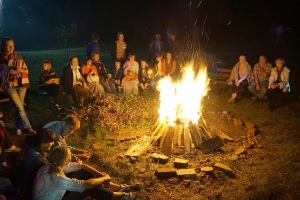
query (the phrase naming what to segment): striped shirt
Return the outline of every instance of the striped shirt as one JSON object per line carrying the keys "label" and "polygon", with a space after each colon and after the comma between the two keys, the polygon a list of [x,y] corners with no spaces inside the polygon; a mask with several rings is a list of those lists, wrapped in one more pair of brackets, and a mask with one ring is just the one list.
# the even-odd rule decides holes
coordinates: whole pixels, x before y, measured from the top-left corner
{"label": "striped shirt", "polygon": [[[36,176],[33,187],[32,196],[34,200],[61,200],[63,197],[66,191],[70,191],[83,192],[85,189],[83,185],[85,181],[83,180],[79,180],[74,178],[70,178],[63,176],[56,172],[49,174],[49,172],[53,165],[51,163],[47,163],[40,168]],[[66,165],[63,169],[65,173],[76,171],[77,171],[81,168],[81,164],[72,162],[70,164]]]}

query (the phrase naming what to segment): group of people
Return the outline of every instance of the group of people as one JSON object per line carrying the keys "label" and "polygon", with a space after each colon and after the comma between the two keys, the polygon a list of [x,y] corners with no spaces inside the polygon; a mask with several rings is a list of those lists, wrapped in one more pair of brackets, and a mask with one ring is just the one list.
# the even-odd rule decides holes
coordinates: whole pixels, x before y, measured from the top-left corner
{"label": "group of people", "polygon": [[275,67],[273,67],[271,63],[267,62],[267,57],[264,55],[260,55],[258,63],[254,65],[253,70],[250,65],[246,60],[246,56],[242,55],[239,58],[239,62],[233,67],[231,75],[228,80],[228,84],[232,86],[232,93],[231,98],[227,101],[232,104],[237,99],[241,98],[245,91],[249,90],[254,96],[255,102],[266,101],[270,101],[269,109],[272,111],[278,106],[278,98],[282,92],[290,92],[289,75],[290,70],[286,67],[284,59],[280,58],[275,60]]}
{"label": "group of people", "polygon": [[[83,163],[90,158],[91,154],[89,151],[75,148],[68,145],[66,138],[80,128],[80,120],[74,115],[68,115],[61,121],[56,121],[50,122],[37,131],[37,134],[26,136],[26,146],[21,164],[20,180],[19,185],[19,195],[22,195],[22,199],[34,199],[38,200],[49,199],[83,199],[89,196],[95,199],[102,199],[106,200],[115,199],[131,200],[137,198],[142,186],[139,184],[132,185],[128,184],[117,184],[113,182],[111,177],[107,173],[99,171],[91,166]],[[8,178],[0,177],[0,193],[13,198],[16,193],[16,187],[13,186]],[[21,151],[17,147],[8,143],[10,147],[6,150],[13,152]]]}

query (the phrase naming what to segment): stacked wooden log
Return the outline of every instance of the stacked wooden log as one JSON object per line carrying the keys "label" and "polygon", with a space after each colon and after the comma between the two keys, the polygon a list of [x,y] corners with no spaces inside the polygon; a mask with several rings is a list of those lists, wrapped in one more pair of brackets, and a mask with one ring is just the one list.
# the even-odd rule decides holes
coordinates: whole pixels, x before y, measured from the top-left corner
{"label": "stacked wooden log", "polygon": [[174,127],[169,124],[167,120],[163,121],[158,120],[152,128],[152,133],[153,143],[159,145],[159,147],[163,149],[166,154],[176,153],[180,153],[180,148],[184,148],[185,152],[188,153],[192,147],[201,148],[201,144],[211,138],[213,138],[207,127],[205,120],[202,115],[199,119],[197,124],[191,122],[191,121],[187,123],[183,120],[176,120]]}

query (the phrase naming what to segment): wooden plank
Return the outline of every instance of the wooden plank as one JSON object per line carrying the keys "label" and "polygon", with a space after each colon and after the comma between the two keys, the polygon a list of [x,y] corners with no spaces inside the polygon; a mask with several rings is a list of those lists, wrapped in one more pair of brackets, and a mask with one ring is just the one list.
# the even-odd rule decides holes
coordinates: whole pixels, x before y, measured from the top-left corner
{"label": "wooden plank", "polygon": [[169,126],[166,132],[166,135],[164,143],[162,147],[162,148],[167,155],[168,153],[168,155],[172,153],[173,142],[174,136],[174,127]]}
{"label": "wooden plank", "polygon": [[218,68],[217,71],[217,73],[229,73],[229,75],[232,71],[232,69],[224,68]]}
{"label": "wooden plank", "polygon": [[145,152],[145,150],[149,147],[147,146],[151,145],[151,138],[147,137],[149,138],[144,139],[141,143],[136,144],[132,146],[125,152],[125,156],[132,157],[138,157]]}
{"label": "wooden plank", "polygon": [[230,76],[230,74],[220,73],[217,74],[218,77],[229,78]]}
{"label": "wooden plank", "polygon": [[216,133],[221,139],[230,141],[234,141],[234,139],[233,139],[229,136],[223,132],[221,131],[217,131]]}

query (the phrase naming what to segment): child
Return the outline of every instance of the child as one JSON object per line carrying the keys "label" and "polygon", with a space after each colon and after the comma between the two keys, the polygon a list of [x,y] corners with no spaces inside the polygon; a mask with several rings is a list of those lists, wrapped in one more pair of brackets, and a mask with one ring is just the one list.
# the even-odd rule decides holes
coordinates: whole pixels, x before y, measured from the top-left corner
{"label": "child", "polygon": [[135,55],[134,53],[130,53],[128,57],[128,61],[125,62],[124,67],[124,76],[125,76],[122,81],[122,85],[124,88],[124,94],[127,95],[133,94],[134,95],[138,95],[138,80],[139,66],[138,62],[135,61]]}
{"label": "child", "polygon": [[[61,199],[67,191],[72,191],[63,198],[70,199],[83,199],[88,196],[89,196],[95,199],[118,199],[125,198],[131,200],[136,199],[139,193],[127,191],[135,188],[130,185],[120,185],[111,182],[111,177],[104,172],[101,172],[90,166],[85,164],[71,162],[71,150],[66,146],[57,146],[50,151],[49,162],[41,167],[36,175],[33,187],[33,199]],[[76,176],[72,178],[67,177],[66,173],[79,171],[84,170],[86,175],[81,175],[81,180],[77,179]],[[136,189],[142,189],[140,187]]]}
{"label": "child", "polygon": [[121,87],[122,89],[121,83],[123,75],[123,71],[121,67],[121,62],[120,60],[116,60],[115,63],[115,67],[113,68],[112,75],[112,81],[115,85],[117,89],[118,88],[119,93],[121,93]]}
{"label": "child", "polygon": [[58,73],[57,72],[52,70],[52,66],[50,61],[46,60],[45,60],[42,62],[43,66],[43,70],[39,77],[39,80],[41,84],[43,84],[47,91],[47,93],[50,97],[54,97],[54,103],[60,105],[62,105],[62,100],[63,86],[60,84],[61,80],[61,79]]}
{"label": "child", "polygon": [[140,86],[143,91],[142,94],[145,95],[146,95],[148,86],[148,73],[147,71],[148,65],[145,60],[146,59],[142,59],[140,63],[139,74],[138,73],[139,82]]}

